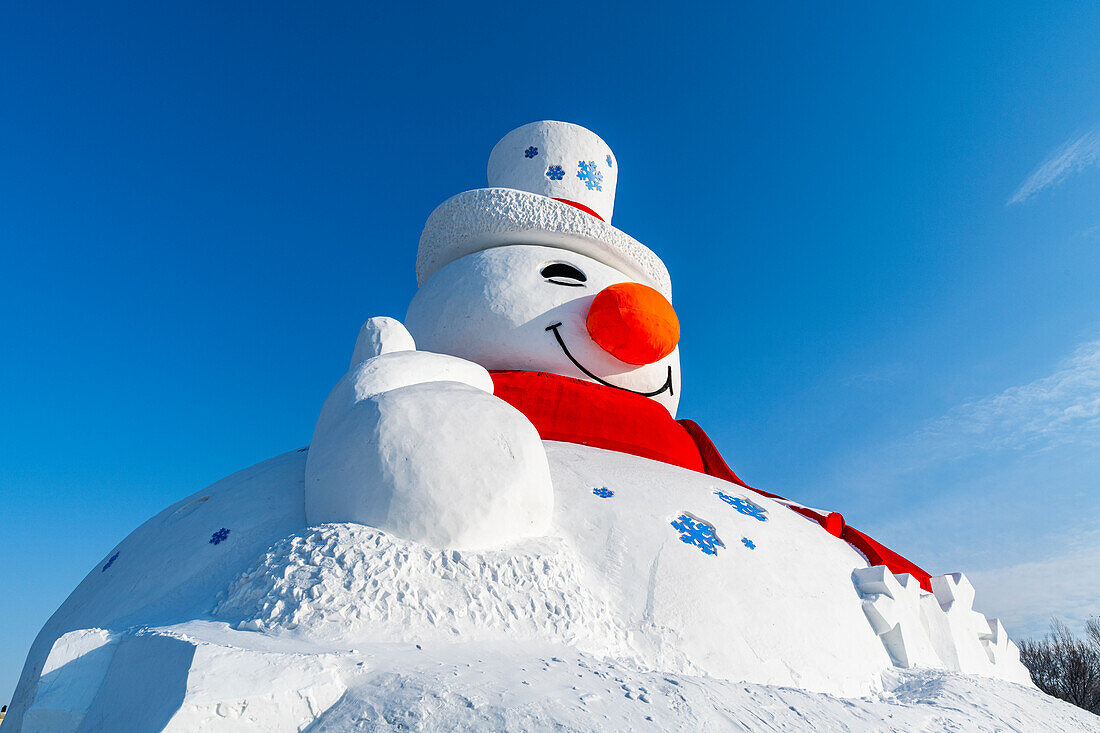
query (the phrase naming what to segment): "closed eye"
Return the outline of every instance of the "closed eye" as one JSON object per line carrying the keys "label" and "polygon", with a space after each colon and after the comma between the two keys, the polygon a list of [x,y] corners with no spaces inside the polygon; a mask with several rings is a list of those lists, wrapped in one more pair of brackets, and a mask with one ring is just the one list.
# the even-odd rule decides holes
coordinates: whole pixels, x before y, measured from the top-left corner
{"label": "closed eye", "polygon": [[547,265],[543,267],[540,274],[549,282],[554,284],[575,287],[583,287],[587,279],[586,275],[576,267],[567,263],[561,262],[555,262]]}

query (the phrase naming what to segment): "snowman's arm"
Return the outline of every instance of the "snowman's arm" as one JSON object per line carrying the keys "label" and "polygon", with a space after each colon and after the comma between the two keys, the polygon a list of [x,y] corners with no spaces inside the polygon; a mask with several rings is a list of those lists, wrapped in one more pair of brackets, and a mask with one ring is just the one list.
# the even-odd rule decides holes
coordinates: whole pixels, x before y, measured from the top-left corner
{"label": "snowman's arm", "polygon": [[314,431],[305,469],[305,507],[308,523],[356,522],[435,547],[465,548],[498,546],[520,538],[543,535],[549,530],[553,504],[553,488],[545,448],[536,429],[522,413],[493,394],[493,381],[483,366],[456,357],[416,350],[411,337],[400,323],[391,319],[371,318],[361,331],[352,366],[328,396]]}
{"label": "snowman's arm", "polygon": [[412,336],[401,322],[394,318],[383,316],[376,316],[368,319],[364,322],[358,335],[350,365],[351,368],[366,360],[389,353],[401,351],[415,351],[416,347]]}
{"label": "snowman's arm", "polygon": [[448,355],[416,350],[414,340],[405,327],[395,319],[383,316],[368,319],[361,328],[351,362],[349,376],[353,381],[355,401],[362,400],[374,395],[417,384],[436,382],[456,382],[469,385],[492,395],[493,385],[489,372],[476,363]]}

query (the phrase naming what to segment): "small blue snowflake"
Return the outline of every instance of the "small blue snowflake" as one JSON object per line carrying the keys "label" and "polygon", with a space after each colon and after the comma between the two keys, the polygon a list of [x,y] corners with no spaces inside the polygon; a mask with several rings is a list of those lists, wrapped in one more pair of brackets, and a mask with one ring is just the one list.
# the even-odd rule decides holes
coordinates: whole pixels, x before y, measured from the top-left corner
{"label": "small blue snowflake", "polygon": [[754,518],[760,521],[767,521],[766,512],[764,508],[745,498],[731,496],[720,491],[716,491],[715,494],[724,502],[732,506],[739,512],[743,514]]}
{"label": "small blue snowflake", "polygon": [[615,495],[613,491],[605,487],[599,487],[592,490],[593,494],[601,498],[609,498]]}
{"label": "small blue snowflake", "polygon": [[606,161],[609,168],[613,167],[612,157],[609,155],[606,156]]}
{"label": "small blue snowflake", "polygon": [[229,529],[223,527],[215,532],[211,537],[209,541],[212,544],[216,545],[227,539],[230,533]]}
{"label": "small blue snowflake", "polygon": [[102,567],[101,572],[104,572],[112,566],[119,556],[119,552],[117,550],[108,560],[104,566]]}
{"label": "small blue snowflake", "polygon": [[534,157],[538,155],[538,148],[534,146],[529,146],[525,151],[525,157],[529,159]]}
{"label": "small blue snowflake", "polygon": [[562,180],[565,174],[564,169],[559,165],[552,165],[547,168],[545,175],[552,180]]}
{"label": "small blue snowflake", "polygon": [[577,177],[583,181],[589,190],[593,190],[602,191],[602,185],[603,175],[598,169],[595,161],[579,161],[577,166],[581,169],[577,172]]}
{"label": "small blue snowflake", "polygon": [[715,528],[709,523],[685,513],[679,516],[677,520],[671,522],[671,526],[680,532],[680,540],[687,544],[698,547],[705,555],[717,555],[718,547],[725,547],[724,543],[718,538]]}
{"label": "small blue snowflake", "polygon": [[742,538],[741,542],[749,549],[755,549],[756,547],[752,540],[746,538]]}

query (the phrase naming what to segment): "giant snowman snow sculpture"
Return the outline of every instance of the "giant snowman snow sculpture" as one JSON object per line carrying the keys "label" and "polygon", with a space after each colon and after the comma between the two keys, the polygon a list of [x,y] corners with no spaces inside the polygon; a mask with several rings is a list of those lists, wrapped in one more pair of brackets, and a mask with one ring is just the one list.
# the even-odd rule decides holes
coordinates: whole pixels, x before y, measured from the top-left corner
{"label": "giant snowman snow sculpture", "polygon": [[1000,623],[972,610],[973,590],[962,574],[935,577],[829,514],[750,488],[730,470],[697,424],[674,419],[680,394],[679,331],[668,273],[656,254],[610,224],[619,162],[601,138],[583,128],[557,121],[520,126],[497,143],[489,159],[489,188],[460,193],[433,211],[421,237],[417,263],[418,289],[404,321],[373,317],[363,326],[348,370],[323,405],[311,445],[239,472],[166,509],[136,530],[95,567],[44,627],[32,648],[4,730],[337,730],[397,727],[592,728],[605,717],[616,727],[729,725],[737,710],[751,711],[744,728],[798,724],[803,713],[849,728],[985,718],[1037,722],[1067,712],[1035,691]]}

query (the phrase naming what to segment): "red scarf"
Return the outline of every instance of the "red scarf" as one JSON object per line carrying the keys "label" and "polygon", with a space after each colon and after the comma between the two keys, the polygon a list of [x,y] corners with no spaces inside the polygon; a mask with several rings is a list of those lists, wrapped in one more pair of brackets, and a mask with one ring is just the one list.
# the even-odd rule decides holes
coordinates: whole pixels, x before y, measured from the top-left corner
{"label": "red scarf", "polygon": [[790,509],[817,522],[831,534],[846,541],[862,553],[872,565],[885,565],[894,573],[910,573],[925,590],[931,592],[930,575],[918,566],[845,523],[841,514],[834,512],[826,514],[789,502],[778,495],[750,487],[731,470],[702,428],[691,420],[674,420],[663,406],[651,399],[629,392],[551,373],[523,371],[493,371],[494,394],[518,409],[534,424],[542,439],[574,443],[621,452],[670,464],[716,477],[786,503]]}

